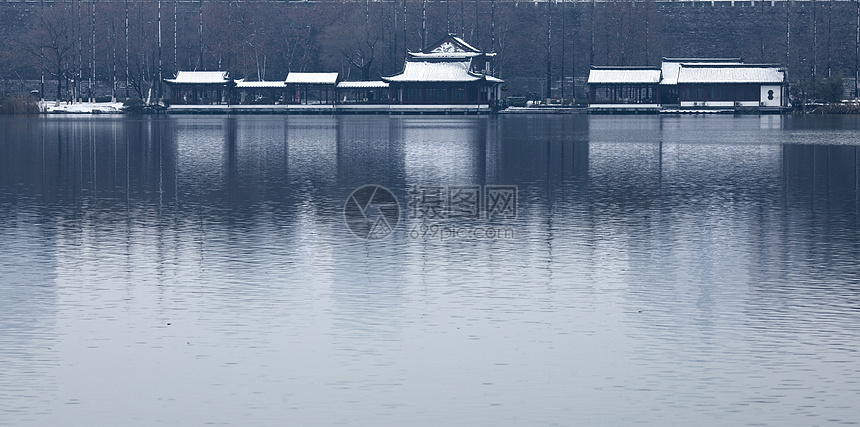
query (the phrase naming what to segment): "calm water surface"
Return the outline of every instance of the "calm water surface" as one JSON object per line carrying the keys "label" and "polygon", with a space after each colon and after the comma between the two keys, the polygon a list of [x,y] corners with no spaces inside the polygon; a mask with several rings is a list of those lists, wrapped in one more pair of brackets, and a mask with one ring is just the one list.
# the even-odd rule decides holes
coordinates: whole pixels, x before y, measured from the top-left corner
{"label": "calm water surface", "polygon": [[[860,423],[860,121],[857,117],[702,116],[588,117],[189,116],[133,118],[52,116],[45,118],[0,118],[0,425],[428,425],[495,426],[550,425],[826,425]],[[413,186],[514,185],[519,189],[517,217],[463,220],[454,226],[493,227],[514,233],[506,238],[443,238],[409,233],[427,221],[411,217],[409,191]],[[350,234],[341,211],[350,192],[366,183],[386,186],[401,200],[401,223],[387,239],[367,242]]]}

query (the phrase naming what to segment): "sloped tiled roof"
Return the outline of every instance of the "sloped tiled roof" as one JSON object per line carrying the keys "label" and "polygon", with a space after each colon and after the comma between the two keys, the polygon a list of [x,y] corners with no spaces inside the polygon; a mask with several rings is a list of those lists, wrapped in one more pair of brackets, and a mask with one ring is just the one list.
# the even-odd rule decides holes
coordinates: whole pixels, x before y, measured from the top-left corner
{"label": "sloped tiled roof", "polygon": [[176,77],[173,79],[164,79],[164,82],[176,84],[221,84],[226,83],[230,80],[226,71],[178,71]]}
{"label": "sloped tiled roof", "polygon": [[286,86],[284,81],[252,81],[236,80],[236,87],[239,88],[283,88]]}
{"label": "sloped tiled roof", "polygon": [[342,89],[346,89],[385,88],[389,87],[389,84],[383,81],[347,81],[338,83],[337,88]]}
{"label": "sloped tiled roof", "polygon": [[704,64],[717,66],[718,65],[736,65],[743,64],[742,58],[663,58],[662,67],[662,76],[661,85],[676,85],[680,69],[682,64],[697,65],[702,65]]}
{"label": "sloped tiled roof", "polygon": [[785,79],[785,74],[781,69],[775,66],[759,65],[728,66],[702,65],[682,65],[678,75],[678,84],[703,83],[767,83],[782,84]]}
{"label": "sloped tiled roof", "polygon": [[470,72],[470,60],[460,60],[458,61],[407,61],[403,72],[397,75],[389,77],[383,77],[383,81],[394,82],[467,82],[480,80],[484,77]]}
{"label": "sloped tiled roof", "polygon": [[316,73],[294,72],[290,72],[287,77],[285,83],[288,84],[321,84],[336,85],[339,73]]}
{"label": "sloped tiled roof", "polygon": [[648,68],[595,68],[590,71],[588,80],[588,84],[624,83],[636,84],[656,84],[660,82],[661,76],[661,70]]}

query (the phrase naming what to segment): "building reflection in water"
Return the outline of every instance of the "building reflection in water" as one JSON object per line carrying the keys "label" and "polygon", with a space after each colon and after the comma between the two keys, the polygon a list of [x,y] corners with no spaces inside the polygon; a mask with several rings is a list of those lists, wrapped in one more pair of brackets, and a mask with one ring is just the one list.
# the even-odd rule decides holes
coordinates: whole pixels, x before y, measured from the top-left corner
{"label": "building reflection in water", "polygon": [[[0,369],[15,385],[0,392],[14,406],[34,405],[24,391],[42,396],[47,405],[76,398],[57,385],[58,377],[94,402],[117,397],[114,387],[84,387],[105,362],[81,350],[103,335],[123,344],[100,350],[112,360],[187,360],[158,366],[177,378],[230,378],[220,366],[201,364],[222,342],[263,360],[254,347],[277,353],[274,365],[299,374],[284,380],[295,403],[325,402],[331,391],[388,393],[407,383],[421,399],[439,383],[428,375],[476,366],[468,349],[499,350],[510,364],[531,367],[535,375],[508,377],[518,381],[556,376],[556,399],[575,397],[602,410],[601,392],[648,389],[696,404],[704,388],[724,386],[752,394],[715,403],[722,414],[765,387],[769,393],[788,393],[749,379],[754,372],[782,381],[787,359],[805,366],[791,371],[814,395],[839,400],[822,379],[854,381],[852,367],[848,342],[858,303],[858,172],[857,117],[709,117],[564,115],[555,117],[211,116],[56,118],[0,118],[0,268],[4,268],[0,289]],[[375,243],[358,239],[348,233],[341,211],[349,192],[364,184],[379,184],[396,191],[406,217],[406,192],[410,185],[516,185],[520,191],[518,218],[493,224],[514,227],[515,239],[413,239],[408,236],[409,217],[392,237]],[[162,326],[177,317],[201,336],[177,339]],[[116,368],[108,385],[133,383],[140,373]],[[327,372],[319,373],[320,354],[331,355]],[[190,366],[203,370],[199,377],[181,377]],[[813,355],[830,364],[827,373],[819,369]],[[574,380],[586,385],[581,391],[567,389]],[[609,341],[611,351],[582,351],[603,346]],[[482,395],[469,387],[459,397]],[[511,341],[533,352],[512,351]],[[76,363],[63,365],[56,353]]]}

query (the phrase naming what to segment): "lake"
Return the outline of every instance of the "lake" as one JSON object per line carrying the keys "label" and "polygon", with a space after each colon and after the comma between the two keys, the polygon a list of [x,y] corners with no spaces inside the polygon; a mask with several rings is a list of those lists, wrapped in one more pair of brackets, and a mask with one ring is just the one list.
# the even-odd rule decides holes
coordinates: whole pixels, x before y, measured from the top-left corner
{"label": "lake", "polygon": [[155,117],[61,116],[0,118],[0,425],[392,425],[518,426],[527,425],[820,425],[860,423],[860,118],[853,116],[500,116],[159,116]]}

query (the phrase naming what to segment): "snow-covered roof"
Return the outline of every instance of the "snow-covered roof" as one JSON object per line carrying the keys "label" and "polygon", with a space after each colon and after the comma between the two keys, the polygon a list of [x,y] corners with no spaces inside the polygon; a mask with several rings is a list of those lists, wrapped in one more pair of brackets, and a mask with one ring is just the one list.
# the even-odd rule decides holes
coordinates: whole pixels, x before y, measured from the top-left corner
{"label": "snow-covered roof", "polygon": [[743,63],[743,58],[738,57],[716,58],[704,58],[682,57],[673,58],[671,57],[663,57],[661,61],[665,62],[688,63]]}
{"label": "snow-covered roof", "polygon": [[[428,53],[420,52],[408,52],[408,55],[414,58],[423,59],[423,58],[462,59],[466,59],[475,57],[483,55],[479,52],[464,52],[460,51],[458,52],[432,52]],[[494,56],[494,54],[487,54],[487,56]]]}
{"label": "snow-covered roof", "polygon": [[717,66],[709,65],[705,66],[699,65],[687,65],[685,64],[681,66],[678,77],[678,84],[701,83],[771,83],[780,84],[784,82],[785,76],[784,72],[779,68],[775,66],[759,65],[751,65]]}
{"label": "snow-covered roof", "polygon": [[383,80],[390,82],[467,82],[480,80],[484,77],[470,72],[470,60],[463,60],[461,61],[406,61],[403,73],[389,77],[383,77]]}
{"label": "snow-covered roof", "polygon": [[656,84],[660,82],[661,74],[661,70],[657,69],[635,68],[598,68],[590,70],[587,84],[612,84],[616,83],[621,84],[625,83],[632,84]]}
{"label": "snow-covered roof", "polygon": [[294,72],[290,72],[287,77],[285,83],[288,84],[315,84],[336,85],[338,78],[338,73],[316,73]]}
{"label": "snow-covered roof", "polygon": [[389,84],[383,81],[347,81],[338,83],[337,88],[342,89],[353,89],[376,88],[388,88]]}
{"label": "snow-covered roof", "polygon": [[477,48],[471,45],[462,38],[452,34],[447,34],[424,50],[419,52],[408,52],[409,56],[415,58],[435,58],[464,59],[484,55],[491,57],[495,56],[495,53],[483,53]]}
{"label": "snow-covered roof", "polygon": [[468,43],[463,39],[460,37],[453,35],[448,35],[454,40],[468,50],[470,50],[474,52],[479,52],[479,49],[476,48]]}
{"label": "snow-covered roof", "polygon": [[227,71],[178,71],[175,79],[164,79],[164,82],[178,84],[223,84],[228,82],[229,80]]}
{"label": "snow-covered roof", "polygon": [[696,65],[700,64],[717,65],[735,65],[742,64],[741,58],[663,58],[662,67],[662,76],[661,85],[676,85],[678,82],[678,75],[682,64],[687,64]]}
{"label": "snow-covered roof", "polygon": [[284,81],[254,81],[236,80],[236,87],[239,88],[284,88],[286,85]]}

